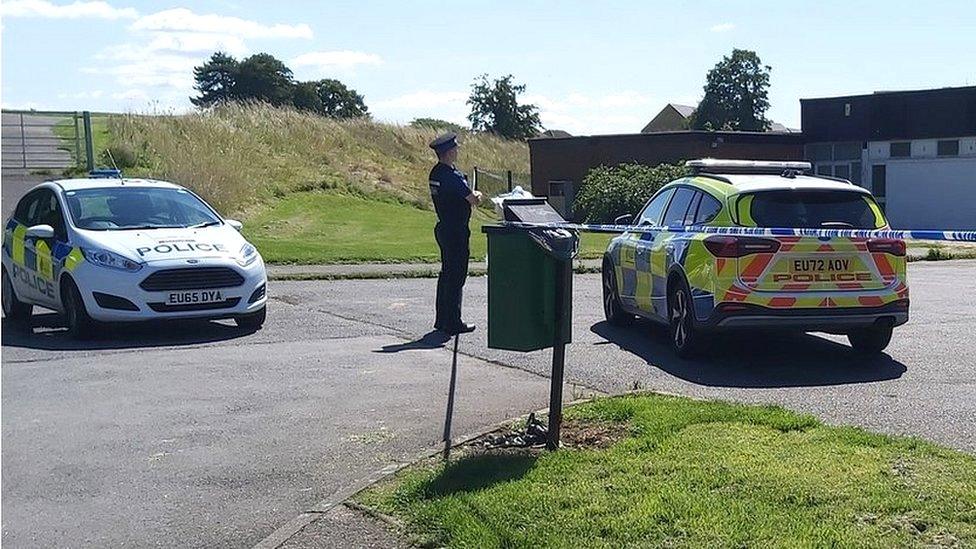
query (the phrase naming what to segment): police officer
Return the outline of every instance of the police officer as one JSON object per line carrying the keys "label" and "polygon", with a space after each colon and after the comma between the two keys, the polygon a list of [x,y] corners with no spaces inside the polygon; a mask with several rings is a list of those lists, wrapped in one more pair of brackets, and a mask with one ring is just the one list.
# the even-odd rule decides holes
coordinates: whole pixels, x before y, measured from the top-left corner
{"label": "police officer", "polygon": [[437,284],[435,329],[453,335],[475,331],[475,325],[464,323],[461,319],[462,290],[467,276],[468,268],[470,231],[469,222],[472,207],[480,203],[482,196],[480,192],[471,189],[464,175],[455,166],[458,150],[457,135],[451,131],[434,139],[429,145],[437,153],[438,161],[429,174],[429,186],[438,221],[433,232],[440,249],[441,269]]}

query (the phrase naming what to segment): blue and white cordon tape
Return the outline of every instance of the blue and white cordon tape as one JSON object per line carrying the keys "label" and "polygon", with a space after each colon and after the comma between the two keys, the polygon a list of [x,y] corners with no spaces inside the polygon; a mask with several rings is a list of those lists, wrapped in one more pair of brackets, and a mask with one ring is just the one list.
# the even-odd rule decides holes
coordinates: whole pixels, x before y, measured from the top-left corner
{"label": "blue and white cordon tape", "polygon": [[564,229],[600,233],[643,233],[676,232],[747,236],[804,236],[825,238],[832,237],[861,238],[881,238],[969,242],[976,242],[976,231],[905,230],[880,229],[876,230],[852,229],[775,228],[683,226],[616,225],[612,224],[581,224],[565,222],[550,223],[502,222],[506,226],[527,229]]}

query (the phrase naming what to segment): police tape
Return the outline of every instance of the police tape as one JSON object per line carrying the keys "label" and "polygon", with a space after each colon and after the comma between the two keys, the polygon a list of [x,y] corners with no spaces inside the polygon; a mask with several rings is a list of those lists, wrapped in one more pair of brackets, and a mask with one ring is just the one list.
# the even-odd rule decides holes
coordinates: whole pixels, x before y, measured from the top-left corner
{"label": "police tape", "polygon": [[790,236],[827,238],[834,237],[857,238],[883,238],[907,240],[923,240],[969,242],[976,242],[976,231],[903,230],[881,229],[870,230],[860,229],[771,228],[737,227],[622,225],[606,224],[583,224],[564,222],[536,223],[505,221],[504,226],[523,229],[563,229],[599,233],[630,233],[653,234],[664,232],[698,233],[739,236]]}

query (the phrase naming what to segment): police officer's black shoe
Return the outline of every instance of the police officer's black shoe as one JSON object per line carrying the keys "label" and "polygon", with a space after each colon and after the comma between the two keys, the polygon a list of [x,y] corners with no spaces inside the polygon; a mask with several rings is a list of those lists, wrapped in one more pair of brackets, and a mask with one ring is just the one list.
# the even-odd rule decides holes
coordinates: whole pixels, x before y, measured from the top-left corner
{"label": "police officer's black shoe", "polygon": [[441,330],[451,335],[455,335],[474,332],[476,328],[476,326],[472,324],[462,323],[455,326],[446,327]]}

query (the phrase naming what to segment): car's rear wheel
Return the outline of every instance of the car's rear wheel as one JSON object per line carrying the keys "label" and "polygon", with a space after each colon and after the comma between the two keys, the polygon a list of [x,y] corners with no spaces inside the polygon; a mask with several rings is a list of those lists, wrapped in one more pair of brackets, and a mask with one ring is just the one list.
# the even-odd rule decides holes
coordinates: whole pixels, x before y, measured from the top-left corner
{"label": "car's rear wheel", "polygon": [[2,271],[2,297],[2,307],[4,315],[8,320],[18,325],[29,326],[32,309],[32,305],[20,301],[17,297],[5,267]]}
{"label": "car's rear wheel", "polygon": [[617,288],[616,276],[612,262],[608,260],[604,260],[602,269],[603,287],[603,301],[605,316],[608,323],[617,326],[625,326],[630,324],[634,321],[634,316],[626,312],[621,305]]}
{"label": "car's rear wheel", "polygon": [[847,337],[854,350],[862,354],[877,354],[882,352],[889,344],[893,333],[893,326],[889,323],[878,323],[870,327],[854,330],[848,333]]}
{"label": "car's rear wheel", "polygon": [[674,279],[669,286],[669,297],[668,301],[669,317],[669,331],[672,348],[679,357],[688,358],[696,355],[701,349],[702,344],[701,335],[694,318],[693,302],[686,284],[681,279]]}
{"label": "car's rear wheel", "polygon": [[65,279],[62,283],[61,294],[65,317],[69,335],[76,339],[88,339],[95,335],[97,328],[97,323],[89,316],[80,292],[75,283],[70,279]]}
{"label": "car's rear wheel", "polygon": [[239,316],[234,319],[237,326],[245,330],[254,331],[260,330],[266,320],[267,308],[266,306],[256,312]]}

